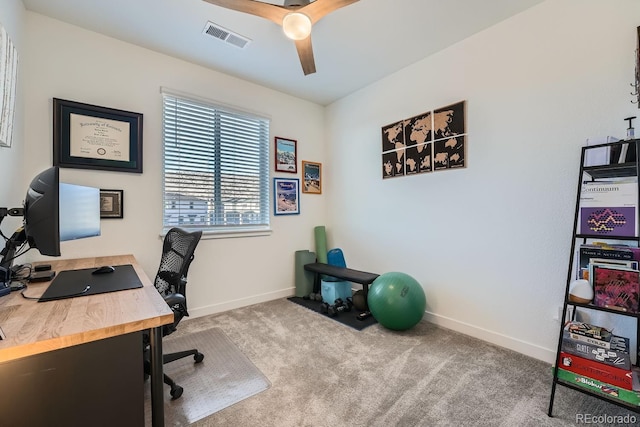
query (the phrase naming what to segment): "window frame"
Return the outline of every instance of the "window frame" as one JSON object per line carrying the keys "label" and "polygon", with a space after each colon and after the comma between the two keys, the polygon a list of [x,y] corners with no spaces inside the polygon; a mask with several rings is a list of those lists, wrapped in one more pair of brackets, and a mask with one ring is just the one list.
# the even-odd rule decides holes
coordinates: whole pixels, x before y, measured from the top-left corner
{"label": "window frame", "polygon": [[[168,230],[176,226],[191,230],[200,230],[204,233],[202,238],[219,238],[268,236],[272,233],[271,223],[270,180],[269,162],[270,156],[270,128],[271,118],[267,115],[232,106],[213,100],[185,93],[162,87],[161,91],[162,113],[162,210],[162,230],[161,235],[165,235]],[[248,120],[265,121],[267,126],[266,137],[260,139],[260,150],[256,164],[259,171],[259,201],[260,209],[264,208],[264,219],[267,224],[216,224],[212,225],[200,224],[192,226],[188,224],[189,220],[188,209],[185,209],[185,214],[180,216],[182,221],[178,220],[178,224],[171,224],[166,222],[166,210],[169,203],[176,204],[167,200],[167,191],[166,187],[167,181],[167,154],[166,150],[167,140],[165,127],[167,126],[166,113],[166,101],[167,97],[203,105],[203,110],[209,107],[224,114],[236,115]],[[238,211],[238,217],[241,221],[249,211],[244,212]],[[257,214],[253,209],[248,217],[252,218]],[[216,206],[223,202],[216,200],[211,202]],[[226,217],[226,213],[222,213],[222,218]],[[211,215],[207,210],[206,217]],[[215,194],[214,190],[210,191]],[[219,139],[216,143],[220,143]]]}

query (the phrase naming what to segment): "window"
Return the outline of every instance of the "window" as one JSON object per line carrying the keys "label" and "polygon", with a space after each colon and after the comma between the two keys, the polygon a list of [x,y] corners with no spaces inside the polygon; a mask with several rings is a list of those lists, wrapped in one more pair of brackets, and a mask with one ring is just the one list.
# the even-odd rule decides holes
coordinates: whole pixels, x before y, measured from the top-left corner
{"label": "window", "polygon": [[215,233],[269,231],[269,119],[252,114],[238,111],[205,100],[185,97],[163,89],[164,190],[163,211],[163,226],[165,231],[174,226],[198,229]]}

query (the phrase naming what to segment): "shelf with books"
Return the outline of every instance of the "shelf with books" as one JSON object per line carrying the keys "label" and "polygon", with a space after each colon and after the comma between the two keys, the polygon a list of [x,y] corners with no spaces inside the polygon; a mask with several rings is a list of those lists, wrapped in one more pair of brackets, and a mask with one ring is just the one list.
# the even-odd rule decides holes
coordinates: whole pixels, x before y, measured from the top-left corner
{"label": "shelf with books", "polygon": [[[577,234],[574,236],[578,239],[602,239],[603,237],[602,235],[592,234]],[[618,236],[614,238],[615,240],[626,241],[638,241],[638,237],[632,236]]]}
{"label": "shelf with books", "polygon": [[[567,313],[572,312],[572,321],[560,325],[548,414],[552,416],[556,386],[561,385],[610,402],[640,414],[640,313],[640,203],[638,139],[582,147],[577,189],[573,232],[562,315],[561,319],[567,319]],[[577,320],[592,318],[614,319],[631,318],[620,331],[605,337],[592,335],[600,328],[596,325],[586,325],[593,330],[577,331]],[[593,294],[582,299],[570,294],[574,281],[584,289]],[[633,322],[635,331],[629,329],[629,322]],[[605,323],[618,324],[616,319]]]}
{"label": "shelf with books", "polygon": [[639,176],[635,162],[629,163],[603,165],[584,167],[584,172],[590,176],[594,180],[598,179],[617,178]]}
{"label": "shelf with books", "polygon": [[627,312],[618,310],[614,308],[604,307],[597,306],[592,303],[581,303],[577,302],[567,301],[567,304],[576,307],[598,311],[605,312],[613,314],[635,318],[640,318],[640,313]]}

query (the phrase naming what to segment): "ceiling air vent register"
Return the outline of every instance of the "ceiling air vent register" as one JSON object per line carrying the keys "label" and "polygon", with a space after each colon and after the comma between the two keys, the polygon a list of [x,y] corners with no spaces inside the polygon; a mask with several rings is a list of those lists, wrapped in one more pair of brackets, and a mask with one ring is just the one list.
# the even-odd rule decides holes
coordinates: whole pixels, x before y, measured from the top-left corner
{"label": "ceiling air vent register", "polygon": [[209,21],[204,27],[203,34],[216,38],[239,48],[245,48],[249,44],[251,40],[239,34],[233,32],[221,26],[216,24]]}

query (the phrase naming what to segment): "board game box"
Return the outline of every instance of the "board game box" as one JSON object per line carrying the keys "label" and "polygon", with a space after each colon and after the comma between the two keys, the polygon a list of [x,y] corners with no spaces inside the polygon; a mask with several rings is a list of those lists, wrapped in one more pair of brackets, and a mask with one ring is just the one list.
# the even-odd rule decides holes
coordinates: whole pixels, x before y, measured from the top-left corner
{"label": "board game box", "polygon": [[[617,399],[632,406],[640,407],[640,391],[628,390],[608,384],[602,382],[564,369],[560,368],[558,370],[558,379],[589,390],[598,394],[605,395],[613,399]],[[634,377],[637,377],[637,372],[634,372]],[[637,378],[634,378],[634,382],[637,382]]]}
{"label": "board game box", "polygon": [[610,349],[605,349],[599,346],[592,345],[582,341],[572,339],[567,331],[563,331],[562,351],[595,361],[607,364],[621,369],[628,370],[631,368],[631,361],[629,352],[630,342],[628,338],[612,335]]}
{"label": "board game box", "polygon": [[571,354],[566,352],[561,352],[559,359],[559,366],[569,371],[612,385],[620,387],[627,390],[633,390],[633,379],[631,370],[626,370]]}

